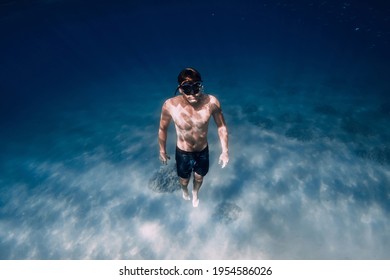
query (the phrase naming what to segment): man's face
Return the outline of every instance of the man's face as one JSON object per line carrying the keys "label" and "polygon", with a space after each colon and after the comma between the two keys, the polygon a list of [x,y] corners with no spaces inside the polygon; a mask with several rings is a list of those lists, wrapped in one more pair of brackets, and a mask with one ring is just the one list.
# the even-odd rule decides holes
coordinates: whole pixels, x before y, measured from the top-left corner
{"label": "man's face", "polygon": [[201,97],[201,93],[198,93],[194,95],[188,95],[184,93],[183,94],[183,95],[190,104],[195,104],[199,102]]}
{"label": "man's face", "polygon": [[183,82],[180,87],[180,91],[190,104],[194,104],[198,102],[200,100],[202,93],[201,94],[202,86],[201,82],[197,82],[185,81],[187,82]]}

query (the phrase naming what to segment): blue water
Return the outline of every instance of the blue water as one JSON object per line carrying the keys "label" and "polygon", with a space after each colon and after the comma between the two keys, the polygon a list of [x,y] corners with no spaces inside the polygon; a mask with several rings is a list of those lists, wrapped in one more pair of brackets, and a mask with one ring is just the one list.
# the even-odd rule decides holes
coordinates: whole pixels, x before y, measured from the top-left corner
{"label": "blue water", "polygon": [[[22,1],[2,0],[0,4],[0,142],[0,259],[390,259],[390,84],[388,76],[390,37],[390,5],[380,1],[254,1],[104,1],[48,0]],[[161,107],[165,100],[173,95],[179,70],[190,65],[201,72],[206,90],[220,99],[229,130],[230,164],[223,170],[217,164],[220,148],[215,125],[210,125],[210,169],[200,193],[200,206],[196,209],[182,199],[176,183],[172,159],[168,168],[161,168],[158,158],[157,133]],[[175,133],[172,125],[169,130],[168,151],[174,157]]]}

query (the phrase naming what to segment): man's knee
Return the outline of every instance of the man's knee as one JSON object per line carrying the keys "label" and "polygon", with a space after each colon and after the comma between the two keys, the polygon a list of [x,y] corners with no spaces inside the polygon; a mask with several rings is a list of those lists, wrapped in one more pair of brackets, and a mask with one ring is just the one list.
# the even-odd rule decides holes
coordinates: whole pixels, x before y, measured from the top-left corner
{"label": "man's knee", "polygon": [[203,177],[205,177],[198,174],[195,172],[194,173],[194,180],[200,183],[203,182]]}
{"label": "man's knee", "polygon": [[184,186],[187,186],[189,182],[190,179],[188,178],[183,178],[179,177],[180,184]]}

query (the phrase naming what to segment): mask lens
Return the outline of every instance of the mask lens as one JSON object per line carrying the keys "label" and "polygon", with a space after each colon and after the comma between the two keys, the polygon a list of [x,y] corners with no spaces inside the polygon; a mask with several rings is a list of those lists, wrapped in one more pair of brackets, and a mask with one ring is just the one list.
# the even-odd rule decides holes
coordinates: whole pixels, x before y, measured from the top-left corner
{"label": "mask lens", "polygon": [[192,90],[192,85],[188,84],[185,84],[181,86],[181,88],[185,94],[190,94]]}
{"label": "mask lens", "polygon": [[200,92],[201,87],[201,83],[198,82],[198,83],[193,84],[192,88],[194,93],[196,94]]}

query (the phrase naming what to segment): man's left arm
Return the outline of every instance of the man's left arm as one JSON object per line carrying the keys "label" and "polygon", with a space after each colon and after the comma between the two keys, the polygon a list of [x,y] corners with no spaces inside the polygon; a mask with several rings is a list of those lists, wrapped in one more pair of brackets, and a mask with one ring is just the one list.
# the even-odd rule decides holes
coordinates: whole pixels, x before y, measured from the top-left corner
{"label": "man's left arm", "polygon": [[218,132],[218,134],[220,141],[222,149],[222,152],[219,158],[219,165],[220,163],[223,169],[226,166],[229,161],[228,146],[228,132],[225,120],[222,111],[220,104],[217,99],[216,101],[213,112],[213,117],[217,126]]}

